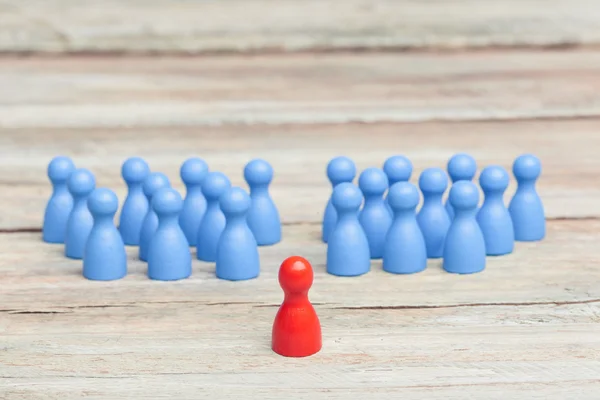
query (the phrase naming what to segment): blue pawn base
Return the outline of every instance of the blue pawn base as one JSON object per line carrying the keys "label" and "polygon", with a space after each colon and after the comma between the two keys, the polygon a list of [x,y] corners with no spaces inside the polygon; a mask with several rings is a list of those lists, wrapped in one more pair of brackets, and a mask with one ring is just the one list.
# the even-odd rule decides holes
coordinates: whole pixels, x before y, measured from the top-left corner
{"label": "blue pawn base", "polygon": [[186,279],[190,277],[191,275],[191,271],[190,273],[175,275],[166,275],[162,276],[159,274],[153,274],[149,273],[148,276],[149,279],[159,281],[174,281]]}
{"label": "blue pawn base", "polygon": [[258,273],[250,275],[242,275],[238,276],[226,275],[221,275],[217,273],[216,276],[218,279],[230,281],[242,281],[254,279],[258,278],[259,274]]}
{"label": "blue pawn base", "polygon": [[331,276],[332,275],[340,277],[355,277],[364,275],[368,273],[369,271],[360,272],[354,273],[345,273],[347,274],[341,273],[337,273],[327,270],[327,274],[328,272]]}
{"label": "blue pawn base", "polygon": [[383,271],[393,274],[405,275],[418,273],[423,271],[426,269],[426,265],[425,267],[421,267],[414,269],[398,269],[396,270],[388,268],[383,267]]}
{"label": "blue pawn base", "polygon": [[444,270],[449,273],[451,273],[463,275],[472,274],[481,272],[485,270],[485,265],[484,267],[477,269],[470,270],[468,269],[456,270],[448,269],[444,267]]}
{"label": "blue pawn base", "polygon": [[92,272],[88,272],[84,271],[83,273],[83,277],[89,280],[98,281],[112,281],[121,279],[125,277],[127,273],[125,272],[120,273],[115,275],[105,274],[95,274]]}

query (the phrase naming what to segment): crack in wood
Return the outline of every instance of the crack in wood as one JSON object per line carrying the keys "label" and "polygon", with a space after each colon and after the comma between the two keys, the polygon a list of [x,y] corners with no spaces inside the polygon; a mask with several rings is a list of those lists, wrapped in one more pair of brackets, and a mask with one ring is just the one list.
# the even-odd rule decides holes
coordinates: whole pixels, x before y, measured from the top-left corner
{"label": "crack in wood", "polygon": [[600,299],[587,299],[589,300],[563,301],[550,301],[528,302],[518,302],[514,303],[506,302],[482,303],[464,303],[444,305],[418,305],[412,306],[408,305],[392,306],[367,306],[345,307],[332,307],[332,309],[347,310],[393,310],[416,309],[439,309],[450,308],[473,307],[484,307],[507,306],[513,306],[517,307],[524,306],[534,306],[545,305],[564,306],[582,304],[600,303]]}

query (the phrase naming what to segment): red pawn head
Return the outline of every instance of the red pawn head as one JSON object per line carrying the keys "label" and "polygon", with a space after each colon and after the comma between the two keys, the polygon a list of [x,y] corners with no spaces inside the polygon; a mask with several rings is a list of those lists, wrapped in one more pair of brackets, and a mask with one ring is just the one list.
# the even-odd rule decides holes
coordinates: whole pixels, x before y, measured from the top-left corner
{"label": "red pawn head", "polygon": [[279,272],[279,282],[285,294],[284,300],[275,318],[272,334],[272,349],[278,354],[289,357],[304,357],[317,353],[321,348],[322,342],[320,322],[316,313],[308,298],[308,293],[313,281],[313,272],[310,263],[301,256],[293,256],[288,258],[281,264]]}

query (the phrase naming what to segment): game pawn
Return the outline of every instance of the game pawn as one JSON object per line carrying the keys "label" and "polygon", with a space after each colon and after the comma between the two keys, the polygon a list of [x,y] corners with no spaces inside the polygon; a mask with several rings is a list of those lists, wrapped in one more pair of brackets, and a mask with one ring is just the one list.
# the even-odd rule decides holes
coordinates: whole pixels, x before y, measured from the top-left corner
{"label": "game pawn", "polygon": [[[455,155],[448,161],[447,170],[453,184],[459,181],[472,181],[477,171],[477,167],[475,159],[469,155],[464,153],[460,153]],[[447,200],[445,206],[450,219],[454,219],[454,211],[449,200]]]}
{"label": "game pawn", "polygon": [[[353,161],[347,157],[341,156],[333,159],[328,163],[327,170],[327,176],[334,190],[337,185],[345,182],[349,183],[353,181],[356,175],[356,167]],[[330,197],[327,203],[324,214],[322,225],[322,238],[323,242],[327,243],[331,232],[336,224],[337,214]]]}
{"label": "game pawn", "polygon": [[179,224],[185,235],[190,246],[195,246],[199,227],[207,207],[207,203],[202,191],[202,183],[208,174],[209,170],[208,164],[200,158],[194,157],[187,160],[183,163],[180,169],[180,177],[186,187],[186,196],[184,200],[183,207],[179,217]]}
{"label": "game pawn", "polygon": [[366,235],[369,245],[371,259],[382,259],[385,240],[388,230],[392,222],[392,218],[386,205],[383,196],[388,187],[388,179],[385,173],[379,168],[367,168],[360,174],[359,181],[359,186],[365,199],[363,207],[359,214],[359,221]]}
{"label": "game pawn", "polygon": [[[383,169],[388,179],[388,186],[390,187],[396,183],[401,182],[407,182],[410,180],[413,170],[412,162],[406,157],[402,155],[397,155],[389,157],[384,163]],[[393,214],[389,204],[388,196],[386,194],[385,202],[389,212]]]}
{"label": "game pawn", "polygon": [[279,271],[279,282],[284,294],[284,300],[277,313],[272,327],[272,349],[275,353],[287,357],[304,357],[312,355],[320,351],[322,347],[322,336],[320,322],[314,308],[308,298],[308,292],[313,282],[313,271],[309,262],[304,258],[297,256],[293,256],[286,259],[281,265]]}
{"label": "game pawn", "polygon": [[251,205],[247,217],[248,225],[253,234],[259,246],[266,246],[275,244],[281,241],[282,233],[279,213],[269,193],[269,187],[274,175],[272,166],[266,161],[261,159],[256,159],[249,162],[244,169],[244,177],[250,189]]}
{"label": "game pawn", "polygon": [[125,244],[135,246],[139,245],[142,225],[149,208],[148,200],[143,191],[143,185],[144,181],[150,173],[150,169],[147,163],[142,159],[138,157],[133,157],[128,159],[123,163],[121,171],[122,176],[128,188],[128,193],[120,214],[119,221],[119,231]]}
{"label": "game pawn", "polygon": [[68,187],[74,200],[74,205],[69,217],[67,224],[65,243],[65,255],[69,258],[78,259],[82,259],[85,247],[88,237],[93,225],[93,218],[88,208],[87,201],[88,197],[95,188],[95,179],[93,174],[86,169],[76,169],[70,176],[68,180]]}
{"label": "game pawn", "polygon": [[421,174],[419,178],[419,186],[423,195],[423,204],[417,216],[417,221],[424,238],[427,250],[427,256],[432,259],[441,258],[443,255],[443,249],[446,235],[451,223],[450,218],[443,203],[442,198],[448,186],[448,178],[446,172],[439,168],[427,168]]}
{"label": "game pawn", "polygon": [[515,236],[515,240],[520,241],[538,241],[544,239],[546,232],[546,224],[544,207],[535,187],[537,181],[541,173],[541,161],[535,156],[528,153],[517,158],[513,165],[513,172],[518,184],[517,190],[509,205],[509,210],[513,223]]}
{"label": "game pawn", "polygon": [[221,235],[226,223],[224,215],[220,207],[219,198],[232,186],[229,180],[223,173],[214,171],[208,174],[202,185],[202,190],[207,202],[207,209],[201,222],[198,230],[197,239],[197,258],[203,261],[212,262],[216,261],[218,243]]}
{"label": "game pawn", "polygon": [[73,207],[73,198],[67,187],[67,181],[72,172],[76,169],[70,157],[59,156],[52,159],[47,168],[47,174],[52,184],[53,189],[52,194],[47,203],[44,216],[42,235],[43,242],[52,243],[64,243],[66,232],[68,219]]}
{"label": "game pawn", "polygon": [[145,180],[143,186],[143,191],[148,201],[149,205],[148,210],[144,219],[140,233],[139,252],[139,259],[146,262],[148,259],[148,252],[151,240],[158,226],[158,219],[155,212],[151,206],[151,202],[154,194],[160,189],[170,187],[170,181],[165,174],[158,172],[153,172]]}

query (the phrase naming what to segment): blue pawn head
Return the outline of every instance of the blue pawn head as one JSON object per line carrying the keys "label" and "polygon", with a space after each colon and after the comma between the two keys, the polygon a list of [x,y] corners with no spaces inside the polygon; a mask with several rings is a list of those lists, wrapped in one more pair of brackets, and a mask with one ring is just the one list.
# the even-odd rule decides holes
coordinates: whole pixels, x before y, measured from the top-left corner
{"label": "blue pawn head", "polygon": [[500,166],[489,166],[484,168],[480,175],[479,180],[480,186],[484,192],[504,192],[507,188],[509,184],[509,176],[506,170]]}
{"label": "blue pawn head", "polygon": [[170,187],[170,183],[168,178],[163,173],[155,172],[148,175],[144,181],[143,186],[143,191],[145,196],[150,200],[158,190],[162,188]]}
{"label": "blue pawn head", "polygon": [[225,191],[220,198],[220,207],[224,214],[234,216],[247,214],[251,204],[251,200],[249,196],[246,191],[241,188],[237,187],[232,187]]}
{"label": "blue pawn head", "polygon": [[359,188],[349,182],[342,182],[334,188],[331,200],[333,205],[338,212],[338,213],[351,212],[357,212],[361,205],[363,200],[363,196]]}
{"label": "blue pawn head", "polygon": [[466,180],[461,180],[452,185],[449,195],[449,201],[453,208],[456,210],[466,211],[474,209],[478,206],[479,198],[479,191],[476,185],[470,181]]}
{"label": "blue pawn head", "polygon": [[226,191],[232,186],[227,176],[220,172],[209,172],[202,184],[202,191],[204,195],[207,200],[218,200],[223,194]]}
{"label": "blue pawn head", "polygon": [[344,156],[340,156],[332,159],[327,166],[327,174],[328,178],[334,187],[339,184],[343,182],[352,182],[356,175],[356,167],[353,161],[349,158]]}
{"label": "blue pawn head", "polygon": [[169,187],[163,187],[156,192],[152,197],[151,205],[157,215],[162,216],[167,216],[174,215],[178,214],[181,210],[183,206],[183,200],[180,194],[175,190]]}
{"label": "blue pawn head", "polygon": [[477,167],[475,159],[471,156],[467,154],[463,153],[459,153],[454,155],[448,162],[447,167],[448,173],[454,183],[461,180],[467,180],[469,181],[473,179],[477,171]]}
{"label": "blue pawn head", "polygon": [[113,216],[117,212],[119,204],[118,199],[114,192],[112,190],[105,188],[98,188],[92,192],[87,201],[88,207],[91,213],[95,216]]}
{"label": "blue pawn head", "polygon": [[70,175],[68,181],[67,185],[69,190],[74,197],[84,197],[90,194],[94,190],[95,186],[95,177],[89,170],[85,169],[77,169]]}
{"label": "blue pawn head", "polygon": [[195,157],[186,160],[182,165],[180,169],[180,175],[181,179],[186,186],[200,185],[206,177],[209,171],[208,164],[203,160],[199,158]]}
{"label": "blue pawn head", "polygon": [[413,170],[413,166],[411,162],[407,157],[401,155],[397,155],[388,158],[383,165],[383,169],[389,180],[390,186],[398,182],[411,180],[410,179]]}
{"label": "blue pawn head", "polygon": [[448,186],[448,178],[446,172],[439,168],[426,168],[421,174],[419,178],[419,187],[423,193],[439,194],[443,194],[446,190]]}
{"label": "blue pawn head", "polygon": [[121,171],[122,176],[124,180],[127,184],[142,184],[150,172],[150,169],[148,165],[142,158],[137,157],[133,157],[128,159],[123,163]]}
{"label": "blue pawn head", "polygon": [[535,156],[531,154],[525,154],[518,157],[515,161],[513,165],[513,173],[515,177],[518,181],[536,181],[539,177],[541,173],[541,163],[539,159]]}
{"label": "blue pawn head", "polygon": [[68,179],[71,174],[75,169],[75,165],[70,158],[63,156],[59,156],[52,159],[48,166],[47,170],[47,174],[51,182],[55,184],[65,183]]}
{"label": "blue pawn head", "polygon": [[417,187],[413,184],[409,182],[397,182],[391,186],[388,195],[389,205],[395,212],[413,210],[419,205],[420,197]]}
{"label": "blue pawn head", "polygon": [[256,159],[251,161],[245,166],[244,171],[244,177],[249,186],[266,186],[270,184],[273,178],[274,173],[271,165],[267,161],[260,159]]}
{"label": "blue pawn head", "polygon": [[379,168],[372,167],[364,170],[361,174],[359,178],[359,185],[360,189],[365,196],[371,195],[374,196],[382,196],[388,187],[388,179],[386,174]]}

